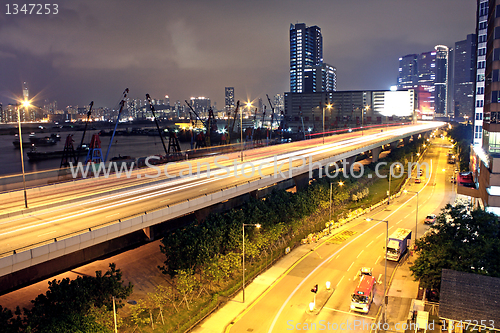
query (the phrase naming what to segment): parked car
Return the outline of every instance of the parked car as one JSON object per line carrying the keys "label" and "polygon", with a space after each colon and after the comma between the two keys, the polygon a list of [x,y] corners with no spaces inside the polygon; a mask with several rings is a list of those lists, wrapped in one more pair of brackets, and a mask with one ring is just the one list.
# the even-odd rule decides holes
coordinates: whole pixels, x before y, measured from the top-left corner
{"label": "parked car", "polygon": [[424,221],[425,224],[434,224],[436,221],[436,215],[434,214],[430,214],[429,216],[428,214]]}
{"label": "parked car", "polygon": [[415,182],[414,180],[415,184],[420,184],[421,183],[421,179],[419,178],[415,178]]}

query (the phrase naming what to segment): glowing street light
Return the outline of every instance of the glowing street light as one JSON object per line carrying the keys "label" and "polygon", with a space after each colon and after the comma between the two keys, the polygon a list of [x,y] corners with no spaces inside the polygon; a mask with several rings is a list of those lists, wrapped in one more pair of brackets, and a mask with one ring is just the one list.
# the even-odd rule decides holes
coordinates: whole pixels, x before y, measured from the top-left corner
{"label": "glowing street light", "polygon": [[259,224],[247,224],[243,223],[242,226],[242,249],[243,259],[242,266],[243,270],[242,281],[242,289],[243,303],[245,303],[245,226],[253,226],[258,229],[262,226]]}

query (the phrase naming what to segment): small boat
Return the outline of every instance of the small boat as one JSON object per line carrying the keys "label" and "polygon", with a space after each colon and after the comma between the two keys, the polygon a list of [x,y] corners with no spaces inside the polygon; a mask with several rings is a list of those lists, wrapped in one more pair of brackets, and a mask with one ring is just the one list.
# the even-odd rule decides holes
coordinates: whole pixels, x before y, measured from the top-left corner
{"label": "small boat", "polygon": [[114,162],[118,164],[116,165],[122,165],[120,164],[124,163],[128,166],[135,166],[137,165],[136,160],[134,157],[128,156],[123,156],[119,155],[119,156],[116,157],[116,156],[110,159],[110,162]]}
{"label": "small boat", "polygon": [[[29,148],[33,146],[33,144],[29,141],[24,140],[23,143],[23,148]],[[20,149],[20,143],[19,139],[17,139],[12,142],[15,148],[16,149]]]}
{"label": "small boat", "polygon": [[56,144],[57,143],[56,140],[48,136],[43,138],[38,138],[33,135],[30,135],[29,139],[32,145],[33,144],[36,146],[51,146]]}
{"label": "small boat", "polygon": [[[63,150],[59,151],[43,152],[39,152],[35,150],[37,149],[32,149],[31,151],[27,152],[27,155],[30,162],[35,162],[43,160],[56,159],[60,159],[64,156],[64,152]],[[82,148],[77,148],[75,151],[75,155],[78,156],[86,156],[87,153],[89,149],[88,147],[84,147]]]}
{"label": "small boat", "polygon": [[50,138],[57,142],[60,141],[61,141],[61,137],[60,134],[53,134],[55,133],[51,134]]}

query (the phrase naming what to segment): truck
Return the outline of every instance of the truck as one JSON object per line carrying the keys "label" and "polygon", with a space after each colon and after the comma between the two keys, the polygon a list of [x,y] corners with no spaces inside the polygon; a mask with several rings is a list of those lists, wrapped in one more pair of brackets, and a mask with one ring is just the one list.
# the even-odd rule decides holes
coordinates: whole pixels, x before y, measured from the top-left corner
{"label": "truck", "polygon": [[362,274],[360,281],[353,294],[351,294],[351,302],[350,309],[357,312],[368,313],[372,302],[374,297],[374,293],[375,279],[371,274]]}
{"label": "truck", "polygon": [[389,237],[387,247],[387,260],[398,261],[407,250],[411,239],[411,230],[409,229],[399,228]]}

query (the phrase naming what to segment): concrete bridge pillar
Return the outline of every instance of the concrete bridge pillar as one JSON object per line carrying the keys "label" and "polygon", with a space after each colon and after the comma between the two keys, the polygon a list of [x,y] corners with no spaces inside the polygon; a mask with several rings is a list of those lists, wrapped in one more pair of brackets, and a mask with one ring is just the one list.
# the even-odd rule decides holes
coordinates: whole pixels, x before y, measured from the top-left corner
{"label": "concrete bridge pillar", "polygon": [[351,166],[355,161],[357,156],[354,156],[344,159],[343,164],[342,162],[342,167],[346,167],[345,168],[347,174],[350,170]]}
{"label": "concrete bridge pillar", "polygon": [[297,189],[297,191],[305,189],[308,186],[309,182],[309,175],[306,171],[306,173],[301,174],[293,177],[294,182]]}
{"label": "concrete bridge pillar", "polygon": [[151,226],[147,227],[146,227],[142,229],[149,241],[155,240],[154,239],[154,231]]}
{"label": "concrete bridge pillar", "polygon": [[378,162],[379,158],[379,155],[382,150],[382,147],[379,147],[372,149],[372,162]]}
{"label": "concrete bridge pillar", "polygon": [[399,143],[399,141],[393,141],[395,142],[391,142],[390,145],[390,149],[393,150],[391,149],[396,149]]}

